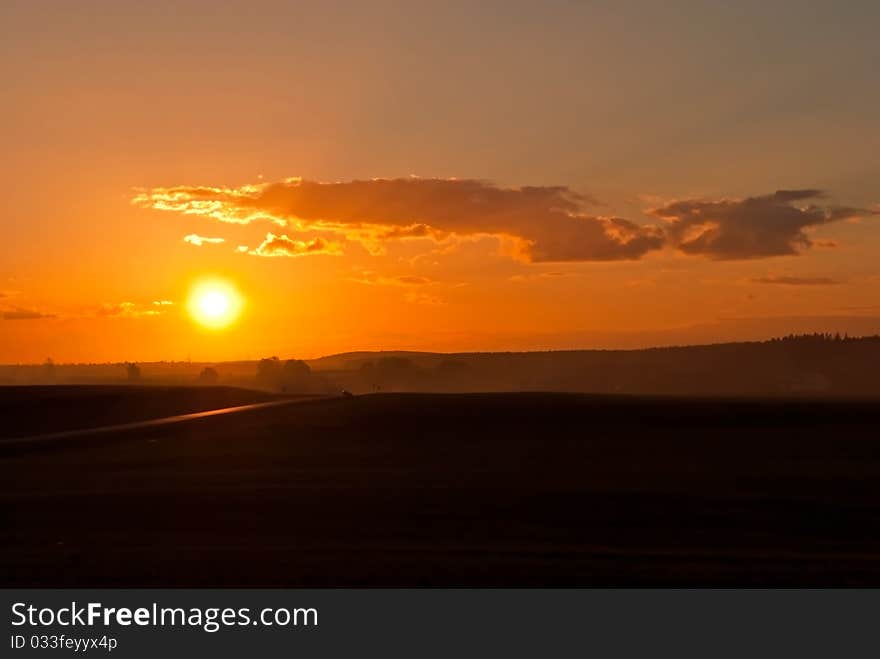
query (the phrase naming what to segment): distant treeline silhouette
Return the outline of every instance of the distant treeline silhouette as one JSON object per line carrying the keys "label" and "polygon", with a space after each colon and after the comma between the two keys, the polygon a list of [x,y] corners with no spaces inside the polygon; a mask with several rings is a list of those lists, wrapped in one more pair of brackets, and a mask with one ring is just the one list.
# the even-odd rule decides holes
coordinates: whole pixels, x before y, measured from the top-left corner
{"label": "distant treeline silhouette", "polygon": [[768,341],[628,350],[561,351],[521,353],[478,353],[447,355],[424,355],[360,358],[350,360],[345,369],[333,372],[334,381],[355,392],[380,391],[451,391],[541,390],[672,395],[816,395],[880,396],[880,375],[876,372],[880,359],[880,336],[854,337],[838,334],[816,333],[778,337]]}
{"label": "distant treeline silhouette", "polygon": [[830,342],[853,341],[877,341],[880,337],[876,335],[864,337],[850,337],[846,334],[842,335],[839,333],[809,333],[805,334],[792,334],[781,337],[769,339],[768,343],[785,342]]}
{"label": "distant treeline silhouette", "polygon": [[287,393],[315,394],[333,392],[333,387],[323,376],[313,373],[309,365],[301,360],[291,359],[283,362],[276,356],[263,359],[257,364],[256,379],[257,386],[265,389]]}
{"label": "distant treeline silhouette", "polygon": [[355,393],[399,391],[451,392],[508,391],[564,391],[630,394],[763,396],[786,395],[880,397],[880,336],[850,337],[844,334],[816,333],[783,336],[765,341],[627,350],[589,350],[455,354],[404,352],[348,353],[309,361],[271,357],[256,361],[229,362],[209,365],[186,362],[134,363],[87,365],[57,364],[50,359],[41,365],[0,366],[0,384],[106,383],[234,385],[278,392],[318,394],[349,390]]}

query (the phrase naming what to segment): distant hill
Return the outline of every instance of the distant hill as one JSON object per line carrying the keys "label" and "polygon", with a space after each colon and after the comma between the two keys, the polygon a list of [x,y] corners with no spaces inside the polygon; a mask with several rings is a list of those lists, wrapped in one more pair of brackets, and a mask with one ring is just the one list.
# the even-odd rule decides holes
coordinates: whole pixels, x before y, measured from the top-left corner
{"label": "distant hill", "polygon": [[852,338],[826,334],[788,336],[770,341],[656,348],[640,350],[597,350],[503,353],[350,353],[316,361],[313,367],[334,366],[334,380],[354,391],[564,391],[672,395],[753,395],[880,396],[880,337]]}
{"label": "distant hill", "polygon": [[[440,353],[403,351],[349,352],[306,361],[313,374],[312,388],[322,391],[346,389],[356,393],[380,391],[471,392],[490,391],[559,391],[660,395],[763,396],[795,395],[812,396],[880,397],[880,336],[854,338],[828,334],[795,335],[766,341],[625,350],[595,350],[489,353]],[[110,383],[126,381],[132,370],[124,364],[82,365],[0,366],[0,384],[52,383]],[[257,361],[242,361],[210,364],[182,362],[141,363],[137,371],[140,384],[189,384],[196,382],[202,370],[209,365],[217,372],[220,384],[255,387],[260,385],[256,379]]]}
{"label": "distant hill", "polygon": [[353,368],[359,368],[363,363],[383,358],[395,358],[399,357],[412,359],[420,363],[428,363],[447,356],[447,353],[440,353],[409,351],[353,351],[326,356],[306,361],[313,370],[327,371],[344,370],[349,370]]}

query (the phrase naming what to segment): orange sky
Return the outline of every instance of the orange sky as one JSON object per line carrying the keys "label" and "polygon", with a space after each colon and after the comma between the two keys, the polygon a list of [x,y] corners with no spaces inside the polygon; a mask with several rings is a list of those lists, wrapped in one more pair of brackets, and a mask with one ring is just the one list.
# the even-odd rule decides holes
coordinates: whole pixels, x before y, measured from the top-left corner
{"label": "orange sky", "polygon": [[[278,2],[223,3],[13,2],[0,6],[0,124],[3,140],[4,213],[0,219],[0,362],[256,358],[272,354],[306,357],[357,349],[487,350],[634,346],[768,337],[793,331],[880,332],[878,111],[876,3],[735,3],[677,2],[668,6],[636,1],[608,3],[325,3],[313,8]],[[201,328],[185,310],[191,284],[208,275],[223,277],[239,288],[246,302],[238,322],[220,331]]]}

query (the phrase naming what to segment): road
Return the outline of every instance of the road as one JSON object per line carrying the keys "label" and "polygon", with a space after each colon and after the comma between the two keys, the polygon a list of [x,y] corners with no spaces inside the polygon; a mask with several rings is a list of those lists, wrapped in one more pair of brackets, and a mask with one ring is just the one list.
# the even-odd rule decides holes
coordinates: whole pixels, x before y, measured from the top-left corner
{"label": "road", "polygon": [[305,398],[292,398],[223,408],[126,423],[116,424],[90,428],[85,428],[7,439],[0,441],[0,450],[25,446],[45,445],[60,441],[91,437],[98,435],[153,428],[192,421],[209,417],[239,413],[248,411],[303,403],[333,397],[315,396]]}

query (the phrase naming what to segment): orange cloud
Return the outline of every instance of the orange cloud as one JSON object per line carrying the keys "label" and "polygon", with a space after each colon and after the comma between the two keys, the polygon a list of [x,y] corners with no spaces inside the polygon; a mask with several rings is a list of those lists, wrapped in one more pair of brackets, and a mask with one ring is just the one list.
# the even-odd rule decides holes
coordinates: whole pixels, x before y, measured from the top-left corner
{"label": "orange cloud", "polygon": [[219,244],[225,242],[225,239],[220,237],[204,237],[194,233],[186,235],[183,239],[186,242],[199,247],[205,244]]}
{"label": "orange cloud", "polygon": [[[807,232],[817,226],[879,212],[836,205],[797,204],[823,196],[819,190],[789,190],[743,199],[689,199],[672,202],[648,212],[666,223],[663,227],[636,223],[622,218],[587,214],[584,206],[596,202],[563,186],[531,186],[504,188],[479,180],[410,177],[325,183],[295,178],[234,188],[184,186],[139,191],[132,202],[142,207],[212,217],[221,221],[245,224],[264,219],[303,232],[321,232],[362,245],[370,254],[382,254],[391,241],[425,239],[451,245],[460,240],[491,236],[501,240],[503,253],[525,262],[557,262],[635,260],[670,245],[685,253],[717,259],[747,259],[792,254],[821,243],[812,241]],[[341,253],[341,243],[314,239],[310,243],[274,236],[249,253],[267,256],[298,256],[323,253]]]}
{"label": "orange cloud", "polygon": [[320,237],[307,241],[294,240],[285,235],[276,235],[268,232],[265,239],[256,249],[248,251],[249,254],[267,257],[296,257],[308,255],[321,254],[337,255],[341,253],[341,248],[338,243],[327,241]]}
{"label": "orange cloud", "polygon": [[[283,225],[285,221],[267,215],[254,208],[247,209],[248,200],[254,197],[264,186],[260,184],[242,186],[238,188],[225,188],[202,186],[182,186],[167,188],[156,188],[148,190],[139,190],[132,200],[133,204],[141,207],[209,217],[225,222],[244,224],[263,219],[277,222]],[[236,201],[242,202],[236,209]]]}
{"label": "orange cloud", "polygon": [[419,291],[412,291],[407,293],[405,297],[406,301],[415,304],[419,304],[437,306],[446,304],[446,301],[434,295]]}
{"label": "orange cloud", "polygon": [[149,317],[162,315],[167,307],[173,305],[172,301],[164,300],[152,301],[151,305],[142,305],[128,301],[112,304],[110,303],[102,305],[97,311],[97,316],[110,317],[135,318]]}
{"label": "orange cloud", "polygon": [[351,278],[351,280],[365,285],[402,287],[407,289],[404,298],[408,303],[431,305],[440,305],[447,304],[445,300],[424,290],[426,287],[438,285],[440,283],[428,277],[417,275],[384,276],[371,271],[363,271],[356,277]]}
{"label": "orange cloud", "polygon": [[[268,220],[303,231],[330,232],[363,245],[373,253],[380,253],[387,241],[423,238],[439,241],[449,236],[494,236],[515,242],[514,256],[529,261],[598,261],[636,259],[664,245],[663,232],[656,227],[640,225],[621,218],[587,215],[582,208],[590,200],[562,186],[502,188],[477,180],[408,178],[328,183],[291,179],[276,183],[244,186],[237,188],[190,187],[158,188],[138,193],[132,203],[153,209],[208,216],[224,221],[246,224],[258,220]],[[323,250],[282,249],[277,250],[280,255],[299,255]]]}
{"label": "orange cloud", "polygon": [[351,280],[360,283],[370,285],[407,286],[420,286],[434,283],[434,280],[427,277],[415,275],[405,275],[389,277],[380,275],[371,271],[363,271],[356,277],[351,278]]}
{"label": "orange cloud", "polygon": [[567,277],[574,276],[574,273],[558,271],[548,271],[544,272],[521,274],[514,275],[509,277],[508,280],[512,282],[523,282],[547,279],[557,279]]}

